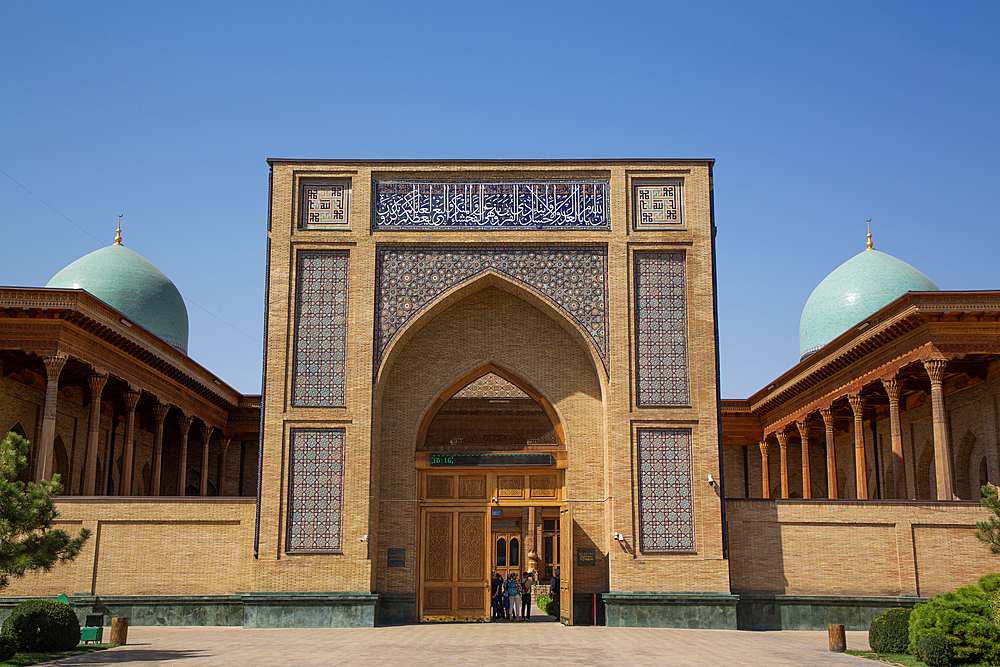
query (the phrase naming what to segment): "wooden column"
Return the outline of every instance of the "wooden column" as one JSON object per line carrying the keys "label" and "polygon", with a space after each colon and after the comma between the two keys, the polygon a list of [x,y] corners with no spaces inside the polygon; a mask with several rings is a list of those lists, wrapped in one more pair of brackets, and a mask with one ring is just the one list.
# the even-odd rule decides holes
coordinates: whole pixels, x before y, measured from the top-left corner
{"label": "wooden column", "polygon": [[854,414],[855,457],[856,479],[856,499],[868,499],[868,484],[863,422],[863,412],[865,404],[865,398],[858,393],[847,396]]}
{"label": "wooden column", "polygon": [[937,500],[951,500],[958,499],[954,496],[950,449],[948,441],[947,418],[943,393],[943,383],[945,368],[947,363],[946,359],[932,359],[923,362],[930,379],[931,389],[932,416],[935,456],[935,468],[937,495]]}
{"label": "wooden column", "polygon": [[138,391],[127,390],[123,393],[126,406],[126,428],[124,438],[124,449],[120,479],[119,496],[132,496],[132,484],[133,474],[135,410],[140,395]]}
{"label": "wooden column", "polygon": [[206,425],[201,429],[202,441],[201,473],[200,476],[200,496],[208,496],[208,474],[209,452],[209,445],[212,433],[214,428]]}
{"label": "wooden column", "polygon": [[226,481],[226,464],[227,450],[231,443],[231,438],[224,437],[220,439],[221,451],[219,465],[219,471],[217,483],[217,496],[227,496]]}
{"label": "wooden column", "polygon": [[901,429],[899,404],[901,393],[901,380],[897,378],[887,379],[883,378],[882,382],[888,396],[889,402],[892,457],[892,465],[894,480],[894,498],[902,500],[907,498],[906,476],[904,462],[904,456]]}
{"label": "wooden column", "polygon": [[802,420],[795,422],[801,437],[802,484],[802,497],[805,499],[811,499],[811,471],[809,455],[809,425],[807,421]]}
{"label": "wooden column", "polygon": [[162,451],[164,427],[164,423],[170,406],[166,404],[158,403],[154,406],[154,414],[156,421],[156,429],[153,448],[153,453],[152,476],[150,494],[152,496],[159,496],[162,470]]}
{"label": "wooden column", "polygon": [[84,477],[83,487],[81,491],[82,495],[89,496],[96,495],[98,449],[99,441],[101,406],[101,398],[108,376],[101,374],[89,374],[88,379],[91,401],[87,441],[85,454]]}
{"label": "wooden column", "polygon": [[178,467],[176,495],[183,497],[186,493],[187,457],[189,431],[194,418],[183,414],[178,418],[181,437],[180,452]]}
{"label": "wooden column", "polygon": [[780,450],[780,465],[781,487],[781,496],[785,499],[789,498],[789,479],[788,468],[787,451],[788,433],[783,430],[776,432]]}
{"label": "wooden column", "polygon": [[831,407],[819,410],[824,421],[827,461],[827,474],[828,498],[833,499],[837,499],[839,495],[835,446],[834,428],[833,411]]}
{"label": "wooden column", "polygon": [[769,443],[765,440],[760,441],[759,446],[761,454],[762,478],[762,498],[770,498],[769,469],[769,457],[768,459]]}
{"label": "wooden column", "polygon": [[59,377],[68,357],[61,355],[51,355],[42,357],[46,369],[47,379],[40,442],[37,450],[38,456],[35,469],[35,482],[52,479],[53,453],[55,435],[58,398],[58,383]]}

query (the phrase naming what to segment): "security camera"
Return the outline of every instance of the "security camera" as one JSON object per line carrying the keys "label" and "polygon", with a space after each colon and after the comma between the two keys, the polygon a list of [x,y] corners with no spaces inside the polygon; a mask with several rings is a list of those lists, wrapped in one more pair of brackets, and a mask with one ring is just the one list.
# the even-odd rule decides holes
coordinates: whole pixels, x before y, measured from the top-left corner
{"label": "security camera", "polygon": [[364,543],[368,541],[368,535],[366,534],[360,538],[360,542]]}
{"label": "security camera", "polygon": [[497,503],[498,501],[496,496],[492,497],[492,503]]}
{"label": "security camera", "polygon": [[708,482],[710,485],[714,485],[714,479],[712,475],[710,474],[708,474]]}

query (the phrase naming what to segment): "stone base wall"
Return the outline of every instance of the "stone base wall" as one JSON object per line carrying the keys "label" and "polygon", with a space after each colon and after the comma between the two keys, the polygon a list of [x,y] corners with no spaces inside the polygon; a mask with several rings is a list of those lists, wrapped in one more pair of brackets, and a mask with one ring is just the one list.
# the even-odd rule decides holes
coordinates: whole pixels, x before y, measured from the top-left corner
{"label": "stone base wall", "polygon": [[826,630],[829,624],[843,624],[846,630],[867,631],[871,621],[889,608],[896,607],[912,608],[917,602],[925,602],[926,598],[906,597],[794,596],[771,595],[740,595],[736,608],[737,630]]}
{"label": "stone base wall", "polygon": [[731,500],[726,501],[729,544],[731,591],[737,594],[824,596],[931,597],[975,582],[982,576],[1000,569],[1000,563],[975,536],[975,522],[985,519],[989,513],[977,502],[931,502],[804,500]]}
{"label": "stone base wall", "polygon": [[712,629],[736,629],[738,596],[722,593],[716,594],[698,593],[692,594],[669,592],[612,592],[603,594],[607,626],[616,627],[658,627]]}

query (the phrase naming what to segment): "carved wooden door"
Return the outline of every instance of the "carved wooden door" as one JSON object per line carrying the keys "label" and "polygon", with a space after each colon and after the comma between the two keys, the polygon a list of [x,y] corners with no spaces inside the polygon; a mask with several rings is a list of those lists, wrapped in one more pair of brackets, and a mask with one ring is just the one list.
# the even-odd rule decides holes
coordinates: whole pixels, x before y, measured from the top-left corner
{"label": "carved wooden door", "polygon": [[573,625],[573,569],[574,549],[572,507],[564,504],[560,510],[560,598],[559,602],[560,620],[564,625]]}
{"label": "carved wooden door", "polygon": [[422,542],[419,613],[421,622],[464,621],[484,621],[490,618],[488,568],[489,549],[487,544],[488,526],[488,512],[484,510],[439,508],[427,508],[422,511],[421,522]]}

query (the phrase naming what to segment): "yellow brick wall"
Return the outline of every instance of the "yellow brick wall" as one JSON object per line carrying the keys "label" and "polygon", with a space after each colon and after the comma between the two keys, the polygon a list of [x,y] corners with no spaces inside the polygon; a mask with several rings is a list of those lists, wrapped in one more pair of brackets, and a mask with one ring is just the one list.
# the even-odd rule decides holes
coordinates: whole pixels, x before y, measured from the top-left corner
{"label": "yellow brick wall", "polygon": [[58,521],[55,526],[75,536],[82,527],[90,529],[91,535],[75,562],[58,564],[50,572],[34,573],[14,582],[4,591],[4,595],[15,596],[23,595],[54,596],[61,593],[107,595],[211,595],[250,590],[254,523],[254,500],[180,498],[88,499],[62,498],[57,503]]}
{"label": "yellow brick wall", "polygon": [[726,503],[729,534],[730,573],[733,592],[808,595],[917,595],[926,598],[973,583],[980,577],[998,569],[998,561],[974,536],[974,523],[987,517],[987,511],[976,503],[928,503],[905,505],[891,502],[861,501],[730,500]]}

